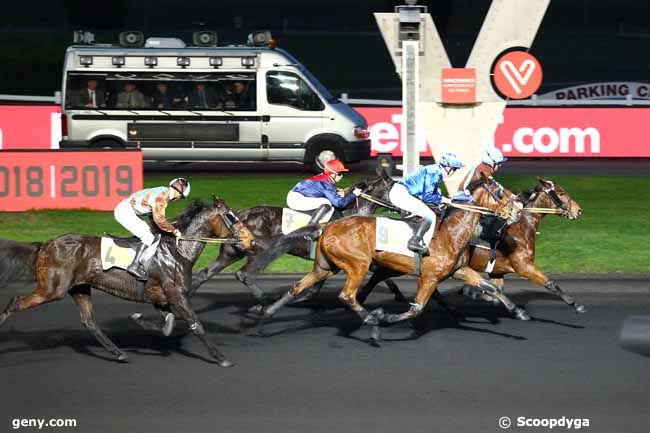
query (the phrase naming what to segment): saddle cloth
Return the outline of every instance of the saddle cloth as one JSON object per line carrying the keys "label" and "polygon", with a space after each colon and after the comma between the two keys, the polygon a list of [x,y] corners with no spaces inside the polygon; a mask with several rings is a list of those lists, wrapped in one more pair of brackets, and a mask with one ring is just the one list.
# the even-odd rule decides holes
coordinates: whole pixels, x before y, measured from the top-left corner
{"label": "saddle cloth", "polygon": [[[103,270],[107,270],[114,267],[120,268],[126,270],[136,256],[136,249],[140,243],[133,245],[135,247],[125,247],[118,245],[113,237],[104,237],[101,238],[101,250],[100,254]],[[159,240],[151,246],[154,248],[148,248],[142,261],[146,263],[152,258],[156,251],[160,240]]]}
{"label": "saddle cloth", "polygon": [[[407,256],[414,257],[414,253],[407,248],[408,240],[413,236],[413,229],[409,224],[404,221],[381,217],[376,217],[376,250],[390,252]],[[431,230],[431,234],[425,235],[423,240],[426,245],[429,245],[433,232]]]}
{"label": "saddle cloth", "polygon": [[[314,211],[310,212],[301,212],[293,210],[289,208],[283,208],[282,219],[282,234],[285,235],[303,227],[307,226],[311,218],[311,216]],[[325,217],[324,217],[318,222],[326,222]]]}

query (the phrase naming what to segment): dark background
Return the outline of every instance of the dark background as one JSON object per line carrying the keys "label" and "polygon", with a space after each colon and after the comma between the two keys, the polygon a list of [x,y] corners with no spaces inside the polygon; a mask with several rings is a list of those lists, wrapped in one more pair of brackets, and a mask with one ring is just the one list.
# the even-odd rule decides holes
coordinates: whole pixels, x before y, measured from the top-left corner
{"label": "dark background", "polygon": [[[158,0],[95,2],[76,0],[26,0],[4,4],[0,20],[0,93],[50,95],[60,88],[62,63],[65,48],[72,43],[72,30],[79,29],[94,31],[97,43],[117,42],[117,32],[127,29],[144,31],[147,36],[180,36],[188,43],[194,30],[208,29],[217,31],[222,45],[243,43],[249,31],[264,28],[271,29],[282,47],[294,54],[336,95],[346,92],[355,97],[400,98],[400,83],[373,18],[372,12],[390,12],[398,2],[382,0],[353,1],[333,0],[300,1],[296,0],[188,0],[184,1]],[[552,0],[532,49],[545,68],[544,83],[540,93],[564,86],[600,81],[650,81],[650,0]],[[454,66],[464,66],[491,0],[434,0],[419,2],[428,6]]]}

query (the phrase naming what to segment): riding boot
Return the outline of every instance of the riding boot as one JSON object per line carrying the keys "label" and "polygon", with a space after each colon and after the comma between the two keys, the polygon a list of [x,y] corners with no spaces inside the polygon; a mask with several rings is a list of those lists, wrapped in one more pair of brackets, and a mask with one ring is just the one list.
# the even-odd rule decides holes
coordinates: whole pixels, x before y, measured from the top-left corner
{"label": "riding boot", "polygon": [[136,251],[136,254],[131,264],[127,268],[126,270],[140,280],[146,281],[148,278],[146,270],[142,263],[142,258],[148,246],[143,243],[141,243]]}
{"label": "riding boot", "polygon": [[[321,204],[312,215],[310,220],[307,225],[310,226],[318,223],[322,217],[328,213],[332,209],[331,205],[325,204]],[[319,238],[320,234],[320,230],[315,234],[309,234],[305,235],[305,239],[309,241],[315,241]]]}
{"label": "riding boot", "polygon": [[324,216],[331,210],[332,206],[328,204],[321,204],[312,215],[310,220],[307,225],[310,225],[317,224],[323,216]]}
{"label": "riding boot", "polygon": [[428,246],[424,244],[423,239],[424,234],[427,232],[431,225],[430,221],[424,218],[422,218],[419,222],[412,236],[407,245],[408,249],[423,256],[428,255],[429,251]]}

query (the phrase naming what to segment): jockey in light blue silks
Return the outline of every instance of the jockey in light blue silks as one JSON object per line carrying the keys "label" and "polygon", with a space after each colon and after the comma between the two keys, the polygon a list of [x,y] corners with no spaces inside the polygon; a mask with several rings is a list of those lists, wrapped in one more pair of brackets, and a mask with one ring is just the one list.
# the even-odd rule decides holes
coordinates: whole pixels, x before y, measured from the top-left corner
{"label": "jockey in light blue silks", "polygon": [[428,246],[423,243],[423,238],[433,237],[436,223],[436,216],[433,210],[429,208],[427,204],[449,203],[451,201],[442,195],[438,187],[443,178],[450,176],[458,169],[465,166],[454,153],[444,153],[437,164],[433,164],[422,167],[417,171],[406,176],[392,186],[388,197],[395,206],[421,217],[412,237],[408,243],[408,249],[425,256],[428,252]]}

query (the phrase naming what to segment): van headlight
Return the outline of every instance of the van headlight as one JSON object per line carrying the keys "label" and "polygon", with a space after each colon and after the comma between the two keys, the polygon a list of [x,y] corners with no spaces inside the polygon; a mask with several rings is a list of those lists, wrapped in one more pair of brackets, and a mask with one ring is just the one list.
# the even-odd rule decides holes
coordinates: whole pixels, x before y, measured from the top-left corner
{"label": "van headlight", "polygon": [[368,126],[355,126],[353,131],[356,138],[363,139],[368,139],[370,135],[370,133],[367,127]]}

